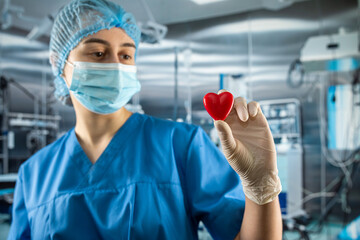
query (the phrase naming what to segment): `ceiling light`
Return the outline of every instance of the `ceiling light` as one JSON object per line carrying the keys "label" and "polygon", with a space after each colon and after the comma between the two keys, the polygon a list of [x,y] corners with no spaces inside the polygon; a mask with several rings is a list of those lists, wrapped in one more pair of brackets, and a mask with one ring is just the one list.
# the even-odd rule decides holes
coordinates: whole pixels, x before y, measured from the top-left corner
{"label": "ceiling light", "polygon": [[224,1],[225,0],[190,0],[199,5],[202,5],[212,3]]}

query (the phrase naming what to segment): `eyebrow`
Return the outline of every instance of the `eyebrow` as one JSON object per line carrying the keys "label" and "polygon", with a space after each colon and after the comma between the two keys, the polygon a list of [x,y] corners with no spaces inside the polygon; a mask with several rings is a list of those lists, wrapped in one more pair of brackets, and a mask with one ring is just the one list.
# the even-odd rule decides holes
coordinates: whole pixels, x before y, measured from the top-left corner
{"label": "eyebrow", "polygon": [[[110,43],[107,41],[102,39],[96,38],[91,38],[86,40],[82,43],[84,44],[93,43],[98,43],[103,44],[109,46],[110,46]],[[124,43],[120,45],[123,47],[133,47],[135,50],[136,48],[135,44],[131,43]]]}

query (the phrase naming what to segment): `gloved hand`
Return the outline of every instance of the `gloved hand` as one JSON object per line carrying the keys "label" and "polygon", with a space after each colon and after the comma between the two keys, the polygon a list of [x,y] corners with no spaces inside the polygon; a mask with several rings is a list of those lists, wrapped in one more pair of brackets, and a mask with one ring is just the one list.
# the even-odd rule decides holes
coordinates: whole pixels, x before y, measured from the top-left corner
{"label": "gloved hand", "polygon": [[[281,184],[278,175],[275,146],[271,132],[266,119],[261,110],[260,105],[256,102],[251,102],[247,104],[244,98],[240,97],[235,99],[233,108],[225,121],[217,120],[214,124],[217,130],[221,143],[224,154],[232,168],[240,175],[245,195],[251,200],[260,205],[268,203],[274,200],[281,191]],[[220,93],[226,90],[220,90]]]}

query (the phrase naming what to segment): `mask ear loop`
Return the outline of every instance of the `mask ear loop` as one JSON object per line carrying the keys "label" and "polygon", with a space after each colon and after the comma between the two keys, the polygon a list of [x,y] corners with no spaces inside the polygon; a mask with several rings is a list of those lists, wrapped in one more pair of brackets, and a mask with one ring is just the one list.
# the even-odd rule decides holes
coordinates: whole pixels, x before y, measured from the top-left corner
{"label": "mask ear loop", "polygon": [[[65,81],[67,86],[68,86],[69,89],[71,85],[67,82],[66,77],[65,78],[64,73],[60,74],[60,75],[64,80]],[[73,67],[74,70],[74,64],[66,60],[65,59],[65,63],[69,64],[72,68]]]}

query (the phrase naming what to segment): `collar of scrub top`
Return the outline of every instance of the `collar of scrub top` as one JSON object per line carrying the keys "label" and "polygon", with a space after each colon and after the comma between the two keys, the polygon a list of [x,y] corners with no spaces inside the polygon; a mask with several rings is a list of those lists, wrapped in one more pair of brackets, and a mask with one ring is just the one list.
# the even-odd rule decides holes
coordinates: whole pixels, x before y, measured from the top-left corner
{"label": "collar of scrub top", "polygon": [[83,187],[98,183],[106,173],[107,169],[109,168],[114,157],[114,151],[120,151],[127,144],[131,144],[128,141],[129,136],[136,132],[135,130],[140,121],[140,113],[133,113],[115,134],[103,152],[94,164],[90,160],[85,153],[80,144],[76,136],[74,128],[70,130],[69,134],[70,134],[69,138],[66,144],[67,153],[70,155],[66,156],[77,165],[76,166],[85,178],[80,185],[76,188],[83,188]]}

